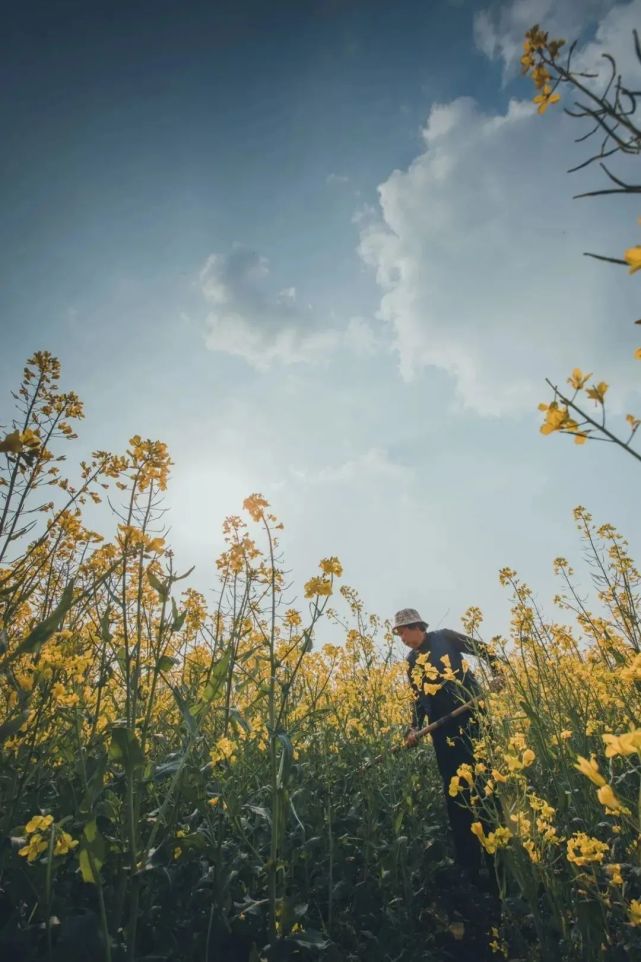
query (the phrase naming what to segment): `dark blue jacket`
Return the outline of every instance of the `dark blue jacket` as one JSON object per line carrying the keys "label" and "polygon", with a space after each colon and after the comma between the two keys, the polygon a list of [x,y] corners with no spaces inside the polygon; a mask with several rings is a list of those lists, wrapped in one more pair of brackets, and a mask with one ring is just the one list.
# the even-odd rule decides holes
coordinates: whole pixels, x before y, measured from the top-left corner
{"label": "dark blue jacket", "polygon": [[[465,670],[463,663],[464,655],[474,655],[487,660],[494,669],[498,661],[489,652],[486,646],[458,632],[448,629],[427,632],[423,644],[417,649],[412,649],[407,656],[409,681],[415,696],[413,711],[412,727],[421,728],[427,721],[430,723],[448,714],[464,701],[480,693],[479,683],[470,669]],[[457,681],[446,681],[441,677],[432,678],[432,669],[436,669],[440,676],[444,668],[443,656],[449,656],[449,664]],[[440,691],[431,694],[425,692],[424,685],[441,684]],[[426,655],[426,667],[417,666],[419,655]]]}

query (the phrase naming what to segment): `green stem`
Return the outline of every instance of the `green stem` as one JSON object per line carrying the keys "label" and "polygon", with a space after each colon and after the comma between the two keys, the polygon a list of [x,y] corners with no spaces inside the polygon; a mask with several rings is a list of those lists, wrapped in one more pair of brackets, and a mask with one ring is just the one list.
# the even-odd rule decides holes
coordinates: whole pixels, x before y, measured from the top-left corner
{"label": "green stem", "polygon": [[50,830],[45,881],[45,902],[46,924],[47,948],[47,954],[49,962],[52,962],[52,944],[51,921],[51,894],[53,878],[53,855],[55,835],[55,825],[51,824]]}
{"label": "green stem", "polygon": [[[91,851],[87,848],[87,853],[93,878],[94,878],[97,890],[100,913],[101,924],[105,946],[105,962],[111,962],[112,958],[111,951],[111,941],[105,904],[102,878],[99,870],[96,865]],[[86,797],[88,794],[88,780],[86,770],[86,762],[80,735],[80,728],[78,710],[74,711],[75,719],[75,727],[79,753],[81,776],[84,791]]]}

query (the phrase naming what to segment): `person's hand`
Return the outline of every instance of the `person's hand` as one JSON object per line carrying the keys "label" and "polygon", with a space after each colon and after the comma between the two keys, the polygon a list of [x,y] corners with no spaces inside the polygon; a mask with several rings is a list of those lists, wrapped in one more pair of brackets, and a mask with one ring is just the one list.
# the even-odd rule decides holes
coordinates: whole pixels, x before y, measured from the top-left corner
{"label": "person's hand", "polygon": [[418,729],[412,728],[406,733],[405,740],[405,745],[407,748],[411,748],[415,747],[418,743]]}
{"label": "person's hand", "polygon": [[488,687],[489,692],[498,692],[504,689],[505,685],[505,679],[500,675],[494,675],[489,682]]}

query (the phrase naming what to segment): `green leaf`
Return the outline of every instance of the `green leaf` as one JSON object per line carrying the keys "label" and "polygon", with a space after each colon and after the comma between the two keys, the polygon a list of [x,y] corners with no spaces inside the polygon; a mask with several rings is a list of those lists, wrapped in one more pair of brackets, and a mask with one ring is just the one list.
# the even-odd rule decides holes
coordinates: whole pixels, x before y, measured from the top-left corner
{"label": "green leaf", "polygon": [[13,654],[14,658],[27,653],[33,653],[58,630],[64,616],[73,604],[73,594],[74,584],[73,580],[68,583],[64,590],[59,603],[50,615],[36,626],[15,650]]}
{"label": "green leaf", "polygon": [[111,739],[108,752],[110,760],[120,762],[126,770],[130,771],[136,768],[141,767],[144,763],[144,757],[139,743],[135,735],[128,729],[124,727],[113,727],[111,730]]}
{"label": "green leaf", "polygon": [[171,627],[173,632],[179,632],[183,626],[187,614],[187,610],[184,610],[181,614],[178,610],[175,600],[172,597],[172,609],[173,619]]}
{"label": "green leaf", "polygon": [[162,655],[157,664],[158,671],[165,672],[169,670],[178,663],[178,659],[167,655]]}
{"label": "green leaf", "polygon": [[157,764],[153,770],[153,779],[158,780],[173,774],[179,769],[182,763],[183,756],[175,752],[172,757],[170,755],[167,761]]}
{"label": "green leaf", "polygon": [[20,713],[19,715],[0,725],[0,745],[7,739],[16,734],[29,718],[29,711],[27,710]]}
{"label": "green leaf", "polygon": [[147,577],[152,587],[155,589],[162,601],[166,601],[169,596],[169,590],[170,586],[168,582],[162,583],[149,569],[147,572]]}
{"label": "green leaf", "polygon": [[100,870],[104,862],[106,849],[104,840],[97,827],[96,820],[93,819],[85,824],[80,842],[78,859],[81,873],[84,882],[92,884],[97,883]]}
{"label": "green leaf", "polygon": [[247,803],[242,807],[254,813],[267,822],[267,823],[271,824],[271,816],[267,809],[261,806],[251,804]]}
{"label": "green leaf", "polygon": [[287,784],[289,777],[293,756],[293,747],[290,739],[286,732],[281,731],[276,733],[275,739],[282,744],[283,748],[280,760],[279,770],[277,776],[277,787],[281,788]]}
{"label": "green leaf", "polygon": [[127,653],[125,648],[126,647],[122,646],[117,649],[116,654],[116,659],[121,671],[124,678],[127,674]]}
{"label": "green leaf", "polygon": [[226,679],[232,654],[228,651],[212,667],[209,677],[203,696],[205,701],[210,702],[217,694]]}
{"label": "green leaf", "polygon": [[84,813],[90,813],[93,809],[96,801],[104,790],[104,774],[106,770],[108,759],[106,753],[101,751],[99,755],[89,756],[86,761],[87,790],[80,803],[80,811]]}
{"label": "green leaf", "polygon": [[229,711],[229,717],[232,722],[244,730],[248,735],[251,731],[251,727],[247,721],[237,708],[232,707]]}
{"label": "green leaf", "polygon": [[189,711],[192,716],[197,717],[203,712],[207,705],[211,703],[218,693],[226,679],[231,657],[230,651],[227,651],[213,666],[210,672],[201,697],[199,701],[190,707]]}
{"label": "green leaf", "polygon": [[193,734],[196,732],[197,724],[194,716],[198,713],[193,711],[199,706],[193,705],[189,705],[179,690],[176,686],[170,686],[175,699],[184,722],[189,731]]}
{"label": "green leaf", "polygon": [[100,636],[103,641],[108,644],[112,641],[112,637],[109,626],[110,614],[109,607],[100,619]]}
{"label": "green leaf", "polygon": [[287,937],[287,941],[304,948],[313,949],[319,951],[327,949],[331,943],[319,932],[312,929],[308,929],[302,932],[297,932]]}

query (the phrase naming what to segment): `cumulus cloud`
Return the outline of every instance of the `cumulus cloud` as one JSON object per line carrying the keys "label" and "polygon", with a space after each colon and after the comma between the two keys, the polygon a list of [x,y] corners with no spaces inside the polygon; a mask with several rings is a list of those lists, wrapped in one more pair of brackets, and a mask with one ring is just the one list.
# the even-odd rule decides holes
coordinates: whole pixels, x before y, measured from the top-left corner
{"label": "cumulus cloud", "polygon": [[[557,108],[540,117],[529,102],[512,100],[503,112],[486,112],[471,97],[432,107],[423,132],[423,149],[406,170],[396,170],[379,187],[379,213],[360,222],[360,255],[374,271],[381,293],[379,317],[390,325],[402,375],[407,381],[432,365],[452,375],[460,404],[488,416],[531,410],[546,395],[545,376],[561,380],[575,366],[593,370],[631,390],[637,370],[631,357],[636,335],[631,323],[638,315],[635,280],[622,269],[597,263],[581,256],[585,250],[618,256],[637,239],[636,211],[600,198],[598,202],[572,200],[572,193],[594,187],[601,174],[591,169],[569,179],[562,172],[586,156],[586,146],[572,143],[582,131]],[[628,9],[620,7],[618,20],[607,17],[609,39],[617,45],[629,40]],[[517,3],[506,9],[526,20],[531,19],[534,3]]]}
{"label": "cumulus cloud", "polygon": [[275,361],[287,364],[319,360],[335,349],[341,337],[339,331],[323,328],[310,306],[300,304],[295,287],[275,290],[271,282],[268,259],[254,251],[237,245],[227,254],[211,254],[200,273],[200,288],[210,309],[206,319],[206,344],[209,349],[240,357],[259,370],[268,369]]}
{"label": "cumulus cloud", "polygon": [[206,344],[209,349],[239,357],[258,370],[266,370],[276,363],[286,364],[321,362],[340,349],[358,357],[372,356],[388,346],[371,322],[361,317],[353,317],[346,323],[331,326],[314,311],[311,305],[301,305],[295,286],[279,290],[272,284],[267,257],[236,244],[228,254],[212,254],[207,260],[199,275],[200,290],[209,308],[206,320]]}
{"label": "cumulus cloud", "polygon": [[612,0],[515,0],[511,4],[499,0],[478,14],[474,18],[474,37],[478,49],[491,59],[503,60],[507,74],[516,69],[522,50],[524,34],[533,24],[539,24],[553,36],[571,39],[577,38],[590,23],[601,18],[612,6]]}
{"label": "cumulus cloud", "polygon": [[594,39],[579,50],[573,64],[576,70],[592,73],[596,75],[592,81],[585,81],[602,87],[604,79],[609,78],[611,65],[603,58],[603,53],[607,52],[616,59],[617,70],[633,89],[638,87],[639,62],[636,55],[632,31],[641,27],[641,0],[633,0],[628,3],[615,5],[603,17],[597,26]]}
{"label": "cumulus cloud", "polygon": [[349,319],[345,332],[345,342],[349,349],[357,356],[370,356],[376,354],[387,346],[383,339],[370,322],[364,318],[356,316]]}

